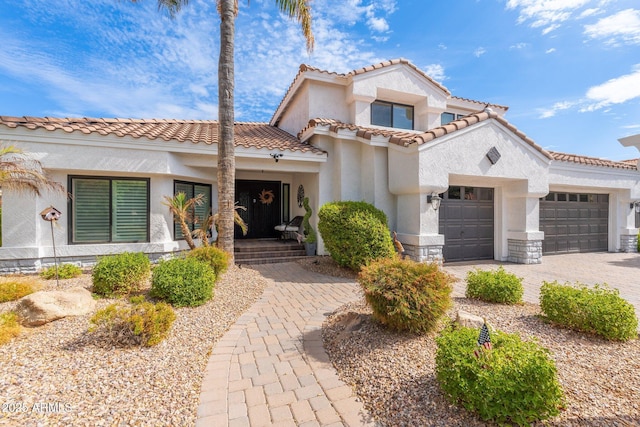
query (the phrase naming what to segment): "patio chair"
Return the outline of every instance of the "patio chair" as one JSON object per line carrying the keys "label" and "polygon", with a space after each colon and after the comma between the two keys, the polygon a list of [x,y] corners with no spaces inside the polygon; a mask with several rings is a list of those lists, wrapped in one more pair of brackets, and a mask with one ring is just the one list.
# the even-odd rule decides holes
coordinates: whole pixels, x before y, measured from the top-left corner
{"label": "patio chair", "polygon": [[303,216],[295,216],[289,223],[285,223],[275,226],[274,229],[280,233],[280,239],[283,240],[292,239],[296,240],[296,233],[303,234],[302,228],[302,224]]}

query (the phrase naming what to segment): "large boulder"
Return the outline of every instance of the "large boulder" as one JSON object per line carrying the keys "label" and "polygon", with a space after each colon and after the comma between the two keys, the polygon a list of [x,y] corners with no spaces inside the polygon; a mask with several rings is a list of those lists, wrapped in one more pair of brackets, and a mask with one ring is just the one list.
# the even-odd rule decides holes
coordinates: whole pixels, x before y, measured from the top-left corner
{"label": "large boulder", "polygon": [[24,324],[28,326],[39,326],[52,321],[69,316],[74,316],[87,314],[95,310],[96,302],[89,291],[83,288],[78,287],[62,291],[40,291],[26,296],[20,299],[16,307],[16,313],[21,317]]}

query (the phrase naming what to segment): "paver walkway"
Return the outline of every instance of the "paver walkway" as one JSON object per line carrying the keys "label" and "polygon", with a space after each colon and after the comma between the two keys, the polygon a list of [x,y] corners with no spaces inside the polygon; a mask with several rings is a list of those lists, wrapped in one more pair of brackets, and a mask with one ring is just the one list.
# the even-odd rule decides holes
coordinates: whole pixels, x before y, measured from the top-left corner
{"label": "paver walkway", "polygon": [[[305,270],[295,263],[259,265],[255,267],[263,276],[271,281],[260,300],[247,311],[214,346],[202,385],[196,427],[253,426],[371,426],[375,425],[349,387],[339,379],[322,345],[321,327],[326,315],[345,303],[359,298],[359,288],[353,281],[321,275]],[[464,296],[466,272],[475,268],[494,269],[501,265],[508,271],[522,277],[525,290],[524,301],[538,303],[539,290],[543,281],[580,282],[591,285],[604,282],[620,290],[620,295],[632,303],[640,317],[640,255],[620,253],[592,253],[546,256],[540,265],[521,265],[493,261],[446,264],[445,269],[462,279],[454,286],[454,296]]]}
{"label": "paver walkway", "polygon": [[196,427],[213,426],[347,426],[374,425],[349,387],[339,379],[322,345],[321,327],[326,315],[345,303],[358,299],[359,289],[355,282],[321,275],[304,270],[296,263],[258,265],[255,267],[263,276],[271,281],[263,295],[230,329],[214,346],[203,380]]}

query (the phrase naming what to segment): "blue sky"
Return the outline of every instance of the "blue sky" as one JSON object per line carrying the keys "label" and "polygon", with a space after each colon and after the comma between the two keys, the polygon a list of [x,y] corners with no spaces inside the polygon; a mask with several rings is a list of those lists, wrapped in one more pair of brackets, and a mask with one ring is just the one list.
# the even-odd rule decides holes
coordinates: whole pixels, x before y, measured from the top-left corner
{"label": "blue sky", "polygon": [[[312,0],[316,49],[309,55],[297,24],[275,13],[274,0],[241,0],[236,30],[236,120],[268,122],[302,63],[341,73],[392,58],[406,58],[449,89],[456,96],[510,106],[506,119],[543,147],[552,150],[619,160],[640,157],[636,148],[623,148],[616,139],[640,132],[640,3],[636,0],[456,0],[450,1],[404,0]],[[135,4],[124,0],[0,0],[0,115],[23,116],[217,119],[217,70],[219,23],[214,1],[192,0],[173,21],[157,9],[156,0],[142,0]]]}

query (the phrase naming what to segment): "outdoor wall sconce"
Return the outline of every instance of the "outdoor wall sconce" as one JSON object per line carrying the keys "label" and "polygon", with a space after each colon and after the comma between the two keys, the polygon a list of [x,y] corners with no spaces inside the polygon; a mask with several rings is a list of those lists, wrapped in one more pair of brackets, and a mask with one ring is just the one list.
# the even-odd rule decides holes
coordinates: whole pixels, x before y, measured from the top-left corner
{"label": "outdoor wall sconce", "polygon": [[637,213],[640,213],[640,201],[630,202],[630,209],[635,209],[636,214]]}
{"label": "outdoor wall sconce", "polygon": [[433,192],[431,195],[427,195],[427,203],[430,203],[432,207],[435,211],[438,211],[442,199],[437,193]]}
{"label": "outdoor wall sconce", "polygon": [[283,154],[279,153],[271,153],[270,156],[274,159],[276,163],[280,160],[279,159],[283,157]]}

